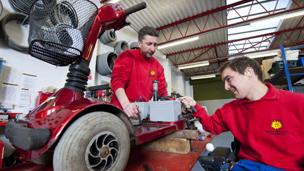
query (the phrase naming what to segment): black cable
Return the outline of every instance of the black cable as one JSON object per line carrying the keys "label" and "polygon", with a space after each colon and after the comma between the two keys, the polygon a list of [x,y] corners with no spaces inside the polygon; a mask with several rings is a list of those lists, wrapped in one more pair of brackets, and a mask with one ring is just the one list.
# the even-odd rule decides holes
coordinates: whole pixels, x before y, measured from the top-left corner
{"label": "black cable", "polygon": [[21,24],[26,20],[27,16],[23,14],[19,14],[15,13],[16,14],[9,14],[4,17],[0,22],[0,30],[2,38],[7,45],[11,48],[18,51],[25,53],[28,53],[28,46],[23,46],[18,44],[12,40],[10,38],[5,28],[5,25],[10,22],[14,20],[19,21],[17,22]]}

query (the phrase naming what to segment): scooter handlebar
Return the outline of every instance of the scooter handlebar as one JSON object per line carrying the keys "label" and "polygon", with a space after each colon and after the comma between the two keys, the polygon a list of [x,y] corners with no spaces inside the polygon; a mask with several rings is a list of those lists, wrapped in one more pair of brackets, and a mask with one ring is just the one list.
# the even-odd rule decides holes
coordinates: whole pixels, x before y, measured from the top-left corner
{"label": "scooter handlebar", "polygon": [[146,8],[146,4],[147,3],[144,2],[140,3],[136,5],[129,8],[125,9],[125,14],[128,15],[129,15],[136,12],[141,10],[145,8]]}

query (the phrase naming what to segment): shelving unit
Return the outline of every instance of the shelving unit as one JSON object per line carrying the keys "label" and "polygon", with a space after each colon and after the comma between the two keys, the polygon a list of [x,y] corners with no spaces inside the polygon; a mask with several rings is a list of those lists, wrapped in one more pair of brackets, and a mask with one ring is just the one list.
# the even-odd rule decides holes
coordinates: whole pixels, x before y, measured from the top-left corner
{"label": "shelving unit", "polygon": [[[287,83],[287,81],[284,70],[280,70],[280,71],[275,74],[275,75],[270,78],[269,82],[275,85],[286,85]],[[301,74],[304,73],[304,67],[296,67],[294,68],[289,68],[289,73],[293,75],[294,76],[290,77],[291,83],[294,83],[304,78],[304,76]]]}
{"label": "shelving unit", "polygon": [[4,61],[0,56],[0,75],[2,70],[2,69]]}
{"label": "shelving unit", "polygon": [[293,87],[293,83],[294,83],[304,78],[304,66],[299,67],[289,68],[287,62],[285,50],[295,50],[300,48],[304,48],[304,45],[302,45],[285,49],[283,45],[280,45],[281,55],[282,53],[283,65],[284,65],[283,70],[281,70],[272,77],[269,81],[271,83],[277,85],[285,85],[287,82],[287,86],[288,90],[293,92],[294,91]]}

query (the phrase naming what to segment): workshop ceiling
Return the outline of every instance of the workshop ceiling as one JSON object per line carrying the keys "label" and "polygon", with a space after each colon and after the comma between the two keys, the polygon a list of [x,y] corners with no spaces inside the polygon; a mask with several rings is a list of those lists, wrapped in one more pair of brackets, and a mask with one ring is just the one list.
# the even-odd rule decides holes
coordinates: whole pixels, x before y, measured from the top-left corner
{"label": "workshop ceiling", "polygon": [[[304,0],[202,0],[121,0],[119,3],[126,8],[144,1],[148,4],[146,9],[132,15],[127,20],[131,23],[131,27],[136,31],[146,25],[155,27],[160,31],[159,41],[159,45],[163,45],[181,40],[192,38],[198,36],[198,40],[184,44],[161,49],[160,50],[175,66],[202,61],[209,61],[209,66],[200,67],[182,70],[187,77],[198,75],[217,73],[218,69],[224,61],[231,57],[240,56],[253,52],[257,52],[266,51],[272,49],[278,49],[281,43],[286,47],[304,44],[304,35],[303,31],[304,25],[303,13],[299,16],[287,19],[277,19],[277,17],[281,17],[291,13],[300,12],[304,11]],[[266,24],[261,23],[262,21],[266,20]]]}

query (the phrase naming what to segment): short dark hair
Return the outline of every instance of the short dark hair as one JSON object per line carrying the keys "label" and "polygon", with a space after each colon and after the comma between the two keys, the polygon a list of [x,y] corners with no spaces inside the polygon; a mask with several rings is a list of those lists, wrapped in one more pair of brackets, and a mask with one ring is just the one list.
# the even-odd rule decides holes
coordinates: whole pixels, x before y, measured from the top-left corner
{"label": "short dark hair", "polygon": [[260,81],[262,81],[262,72],[261,68],[259,64],[256,60],[246,57],[240,57],[242,58],[238,58],[227,61],[223,66],[222,65],[219,71],[221,75],[226,68],[229,68],[241,74],[244,74],[245,71],[247,67],[248,67],[252,68],[254,72],[257,76]]}
{"label": "short dark hair", "polygon": [[139,30],[138,35],[138,39],[139,41],[143,40],[145,35],[147,35],[157,37],[159,36],[159,32],[153,27],[147,26],[145,26]]}

